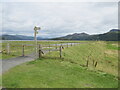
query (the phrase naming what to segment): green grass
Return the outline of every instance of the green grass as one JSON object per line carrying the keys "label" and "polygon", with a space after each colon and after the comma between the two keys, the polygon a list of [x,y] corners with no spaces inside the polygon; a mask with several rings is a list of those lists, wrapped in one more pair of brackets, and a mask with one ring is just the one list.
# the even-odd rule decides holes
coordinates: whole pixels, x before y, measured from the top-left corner
{"label": "green grass", "polygon": [[[87,60],[89,61],[89,65],[88,68],[94,70],[94,69],[96,70],[103,71],[110,74],[117,76],[118,76],[118,50],[113,50],[106,48],[107,44],[106,42],[93,42],[95,43],[82,44],[78,46],[69,47],[67,50],[67,47],[64,51],[63,49],[62,58],[63,56],[64,60],[74,63],[84,66],[86,66],[87,62]],[[59,52],[54,52],[49,55],[46,56],[50,57],[48,56],[53,57],[57,57],[59,56]],[[94,64],[93,66],[93,62],[98,62],[97,63],[97,67],[96,68],[94,67],[95,63]]]}
{"label": "green grass", "polygon": [[[3,75],[3,86],[7,87],[8,88],[117,88],[118,86],[118,79],[117,81],[118,73],[118,55],[117,50],[111,49],[109,49],[106,47],[108,43],[106,42],[92,42],[94,43],[90,43],[82,44],[78,45],[67,48],[64,49],[62,55],[62,59],[59,58],[59,52],[53,51],[55,52],[51,52],[46,55],[44,55],[41,59],[25,63],[14,68],[13,68],[4,74]],[[98,62],[96,69],[93,65],[93,60]],[[89,65],[90,66],[86,67],[86,61],[89,60]]]}
{"label": "green grass", "polygon": [[109,49],[116,50],[120,50],[119,43],[120,42],[109,42],[111,41],[107,42],[106,48],[107,47]]}
{"label": "green grass", "polygon": [[12,69],[8,72],[3,75],[3,84],[5,87],[12,88],[48,88],[109,88],[113,88],[117,87],[117,81],[114,76],[107,74],[94,72],[89,70],[87,70],[87,68],[82,67],[78,65],[65,61],[59,60],[61,59],[56,60],[52,59],[40,59],[42,60],[32,61],[16,67]]}

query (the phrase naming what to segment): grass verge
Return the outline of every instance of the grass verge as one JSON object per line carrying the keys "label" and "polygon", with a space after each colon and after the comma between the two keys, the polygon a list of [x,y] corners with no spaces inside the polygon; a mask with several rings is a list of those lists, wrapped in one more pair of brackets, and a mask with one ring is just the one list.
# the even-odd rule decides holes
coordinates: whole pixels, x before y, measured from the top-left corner
{"label": "grass verge", "polygon": [[80,66],[69,62],[60,60],[46,59],[42,59],[40,60],[32,61],[28,63],[18,66],[17,67],[12,69],[8,72],[3,75],[3,84],[5,87],[12,88],[48,88],[113,88],[117,87],[117,81],[115,77],[109,74],[102,73],[98,73],[91,71],[86,68]]}

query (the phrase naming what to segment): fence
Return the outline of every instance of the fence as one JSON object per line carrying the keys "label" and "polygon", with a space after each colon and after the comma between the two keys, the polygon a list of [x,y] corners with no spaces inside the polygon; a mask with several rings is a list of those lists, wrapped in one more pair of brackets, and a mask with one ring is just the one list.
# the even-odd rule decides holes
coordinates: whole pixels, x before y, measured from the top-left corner
{"label": "fence", "polygon": [[7,43],[5,44],[3,44],[1,53],[4,55],[13,56],[17,56],[15,57],[20,56],[31,56],[36,57],[34,56],[41,58],[43,54],[49,53],[54,51],[58,51],[59,52],[59,56],[58,57],[62,58],[62,51],[64,48],[68,48],[75,45],[80,44],[78,43],[63,43],[49,44],[40,44],[36,46],[38,46],[37,49],[38,52],[36,56],[35,53],[35,45],[33,44],[17,44],[13,43],[15,44]]}
{"label": "fence", "polygon": [[[36,52],[36,45],[32,44],[17,44],[13,43],[15,44],[7,43],[2,45],[2,49],[4,50],[1,50],[2,56],[5,56],[3,55],[7,56],[16,57],[21,56],[25,57],[23,56],[29,56],[35,58],[40,58],[47,54],[49,57],[50,58],[51,58],[53,53],[50,52],[55,52],[53,51],[57,52],[56,57],[63,58],[63,49],[71,47],[76,45],[83,44],[84,44],[83,42],[81,43],[64,43],[48,44],[38,44],[37,47],[37,55]],[[90,63],[89,58],[88,59],[86,62],[86,65],[84,65],[88,67]],[[96,67],[98,63],[98,62],[93,61],[94,68],[95,67]],[[53,56],[55,57],[54,54]],[[47,57],[46,55],[45,57]]]}
{"label": "fence", "polygon": [[13,57],[18,56],[23,56],[28,55],[33,52],[35,46],[31,44],[17,44],[13,43],[15,44],[9,43],[5,43],[3,44],[2,45],[2,51],[1,49],[2,57],[4,55],[11,56],[15,56]]}

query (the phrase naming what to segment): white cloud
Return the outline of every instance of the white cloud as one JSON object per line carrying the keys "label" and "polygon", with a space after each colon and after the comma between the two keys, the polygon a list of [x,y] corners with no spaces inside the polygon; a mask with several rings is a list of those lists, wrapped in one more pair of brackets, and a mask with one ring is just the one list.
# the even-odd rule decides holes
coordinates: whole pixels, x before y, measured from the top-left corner
{"label": "white cloud", "polygon": [[53,37],[66,35],[70,33],[82,32],[86,32],[90,34],[101,33],[103,33],[107,31],[112,28],[117,28],[117,15],[118,10],[117,3],[109,2],[100,3],[96,2],[86,3],[69,3],[54,3],[28,3],[22,2],[24,3],[4,3],[3,8],[3,29],[4,29],[3,33],[14,34],[18,34],[33,35],[33,29],[35,25],[40,26],[41,26],[42,30],[41,30],[39,35],[45,37]]}
{"label": "white cloud", "polygon": [[3,2],[119,2],[119,0],[0,0]]}

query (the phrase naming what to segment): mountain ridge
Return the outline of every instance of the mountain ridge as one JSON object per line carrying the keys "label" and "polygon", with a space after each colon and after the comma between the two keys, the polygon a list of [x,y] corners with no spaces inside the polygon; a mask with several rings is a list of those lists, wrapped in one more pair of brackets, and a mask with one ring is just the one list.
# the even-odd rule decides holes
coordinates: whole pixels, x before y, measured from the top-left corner
{"label": "mountain ridge", "polygon": [[120,34],[120,30],[118,29],[111,29],[110,31],[102,34],[89,35],[89,34],[82,32],[84,33],[78,33],[70,34],[62,37],[56,38],[51,39],[53,40],[97,40],[110,41],[120,41],[120,37],[119,39]]}

